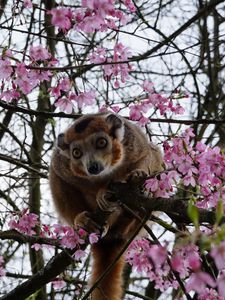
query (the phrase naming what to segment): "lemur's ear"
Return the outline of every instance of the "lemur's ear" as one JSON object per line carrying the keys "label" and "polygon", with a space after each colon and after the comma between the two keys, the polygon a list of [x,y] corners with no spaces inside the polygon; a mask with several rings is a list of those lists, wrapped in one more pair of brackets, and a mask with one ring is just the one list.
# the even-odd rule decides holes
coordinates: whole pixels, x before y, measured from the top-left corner
{"label": "lemur's ear", "polygon": [[69,157],[69,144],[65,143],[64,138],[64,134],[62,133],[58,135],[57,142],[57,146],[60,150],[60,151],[64,156]]}
{"label": "lemur's ear", "polygon": [[110,130],[110,135],[114,137],[112,138],[116,138],[120,141],[122,141],[124,136],[125,129],[124,127],[124,123],[122,119],[118,116],[114,114],[109,114],[106,118],[107,123],[109,124]]}

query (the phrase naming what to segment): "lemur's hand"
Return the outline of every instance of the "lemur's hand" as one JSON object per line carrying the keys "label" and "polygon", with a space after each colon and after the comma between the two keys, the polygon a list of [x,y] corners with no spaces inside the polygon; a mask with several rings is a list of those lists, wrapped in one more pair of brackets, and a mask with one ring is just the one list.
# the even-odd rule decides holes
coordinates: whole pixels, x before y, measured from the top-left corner
{"label": "lemur's hand", "polygon": [[109,191],[104,189],[100,189],[97,195],[97,198],[96,198],[99,208],[103,211],[109,212],[113,212],[117,210],[119,206],[117,202],[113,200],[113,193]]}
{"label": "lemur's hand", "polygon": [[130,174],[128,174],[126,182],[127,181],[136,182],[141,182],[139,181],[145,180],[145,177],[146,179],[148,175],[147,172],[141,169],[135,169],[137,170],[133,170]]}

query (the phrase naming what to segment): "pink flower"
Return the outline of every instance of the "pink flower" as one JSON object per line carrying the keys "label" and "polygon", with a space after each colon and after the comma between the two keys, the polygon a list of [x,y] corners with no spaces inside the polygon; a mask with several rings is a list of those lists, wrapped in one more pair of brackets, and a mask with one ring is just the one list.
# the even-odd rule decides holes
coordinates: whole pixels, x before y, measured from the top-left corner
{"label": "pink flower", "polygon": [[220,270],[225,269],[225,241],[223,241],[218,245],[214,245],[211,250],[210,253],[210,254],[213,258],[215,262],[217,269]]}
{"label": "pink flower", "polygon": [[76,259],[74,260],[79,260],[85,257],[86,255],[86,254],[84,250],[80,250],[80,249],[76,251],[75,252],[73,255],[73,257]]}
{"label": "pink flower", "polygon": [[22,61],[21,63],[17,63],[16,74],[17,76],[15,80],[14,79],[14,83],[18,85],[18,86],[22,91],[23,93],[27,94],[31,92],[34,87],[38,85],[39,80],[35,78],[36,79],[32,79],[29,74],[24,63]]}
{"label": "pink flower", "polygon": [[65,281],[61,279],[57,279],[57,280],[52,281],[53,287],[55,289],[61,289],[65,287],[66,286],[66,282]]}
{"label": "pink flower", "polygon": [[167,252],[166,248],[161,246],[162,245],[152,245],[149,250],[148,253],[148,254],[151,258],[155,266],[161,267],[163,265],[167,258]]}
{"label": "pink flower", "polygon": [[145,80],[142,85],[144,91],[148,92],[149,93],[153,93],[154,91],[154,84],[153,83],[146,80]]}
{"label": "pink flower", "polygon": [[60,30],[64,31],[68,31],[72,26],[72,12],[69,8],[63,7],[59,7],[61,8],[55,8],[50,10],[49,13],[50,14],[52,15],[52,21],[51,19],[52,24],[58,27],[59,27]]}
{"label": "pink flower", "polygon": [[36,61],[43,60],[47,60],[51,58],[51,55],[46,48],[42,47],[42,45],[37,45],[39,46],[31,46],[30,49],[29,53],[31,60]]}
{"label": "pink flower", "polygon": [[0,99],[7,101],[18,100],[18,99],[20,96],[20,95],[19,91],[15,90],[11,89],[13,90],[7,90],[1,93],[0,95]]}
{"label": "pink flower", "polygon": [[110,106],[110,108],[113,112],[117,113],[121,110],[120,106],[116,105],[112,106]]}
{"label": "pink flower", "polygon": [[36,250],[34,251],[37,251],[41,249],[42,247],[43,246],[37,243],[34,244],[30,247]]}
{"label": "pink flower", "polygon": [[93,53],[89,55],[89,58],[92,63],[103,63],[106,59],[106,49],[101,47],[97,47],[97,48]]}
{"label": "pink flower", "polygon": [[56,238],[59,238],[60,240],[61,245],[66,248],[73,249],[80,245],[84,243],[84,241],[80,235],[79,233],[75,232],[73,228],[69,226],[56,224],[54,226],[53,224],[54,230],[55,235],[56,233]]}
{"label": "pink flower", "polygon": [[90,244],[92,244],[97,243],[99,239],[99,235],[95,233],[91,233],[89,236],[89,240]]}
{"label": "pink flower", "polygon": [[71,100],[71,99],[65,97],[61,98],[60,98],[53,104],[61,110],[59,111],[65,112],[69,114],[71,114],[73,110],[73,104]]}
{"label": "pink flower", "polygon": [[142,271],[148,272],[146,271],[152,268],[152,267],[147,254],[150,248],[150,246],[149,242],[145,239],[140,239],[132,242],[128,248],[127,255],[126,253],[126,258],[127,262],[131,264],[132,266],[136,268],[138,272],[144,272]]}
{"label": "pink flower", "polygon": [[219,296],[216,290],[211,288],[209,289],[210,288],[205,288],[205,290],[199,295],[198,296],[198,300],[224,300],[224,298]]}
{"label": "pink flower", "polygon": [[89,106],[94,104],[95,100],[95,92],[93,91],[89,91],[87,92],[82,92],[77,95],[74,95],[73,100],[74,98],[74,100],[77,104],[78,108],[81,109],[84,107],[82,106]]}
{"label": "pink flower", "polygon": [[122,0],[122,1],[127,8],[132,12],[135,12],[136,10],[136,8],[132,1],[133,0]]}
{"label": "pink flower", "polygon": [[194,187],[196,186],[196,182],[195,179],[192,174],[190,174],[190,171],[189,173],[190,175],[186,175],[183,179],[183,182],[185,186],[192,185],[190,186]]}
{"label": "pink flower", "polygon": [[184,260],[181,254],[177,253],[176,253],[172,256],[171,261],[171,265],[172,269],[180,274],[181,278],[185,277],[185,275],[187,272],[187,271],[184,264]]}
{"label": "pink flower", "polygon": [[11,229],[15,229],[22,233],[24,233],[28,235],[33,235],[36,233],[34,229],[39,224],[37,215],[33,213],[28,213],[26,209],[25,211],[22,212],[22,216],[17,219],[19,220],[13,220],[15,219],[10,220],[8,224]]}
{"label": "pink flower", "polygon": [[142,117],[141,106],[139,105],[130,105],[129,108],[129,119],[134,120],[132,121],[136,121],[138,120]]}
{"label": "pink flower", "polygon": [[198,272],[193,273],[186,284],[186,290],[188,293],[192,290],[200,294],[204,292],[207,285],[211,287],[215,287],[216,285],[215,281],[214,280],[208,273],[200,271],[196,271]]}
{"label": "pink flower", "polygon": [[9,60],[4,60],[0,59],[0,79],[7,79],[11,74],[13,70],[11,66],[11,64]]}
{"label": "pink flower", "polygon": [[196,145],[196,150],[200,152],[200,153],[205,151],[207,146],[202,142],[200,141],[198,141]]}
{"label": "pink flower", "polygon": [[32,2],[30,1],[32,0],[24,0],[24,3],[23,4],[24,8],[32,8],[33,6]]}
{"label": "pink flower", "polygon": [[155,178],[149,178],[151,179],[147,179],[145,183],[146,184],[146,188],[150,190],[152,192],[156,192],[158,190],[159,186],[159,180]]}
{"label": "pink flower", "polygon": [[218,291],[219,295],[223,298],[221,299],[225,299],[225,272],[220,272],[222,273],[218,276],[217,281]]}

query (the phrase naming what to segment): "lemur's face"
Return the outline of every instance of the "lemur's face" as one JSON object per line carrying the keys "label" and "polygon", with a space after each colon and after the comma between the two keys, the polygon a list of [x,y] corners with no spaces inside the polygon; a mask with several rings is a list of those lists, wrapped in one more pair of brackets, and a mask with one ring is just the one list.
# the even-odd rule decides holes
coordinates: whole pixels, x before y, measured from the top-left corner
{"label": "lemur's face", "polygon": [[124,135],[124,125],[122,119],[113,114],[106,114],[104,115],[92,116],[92,115],[79,118],[64,134],[59,135],[58,140],[58,146],[60,149],[61,153],[70,159],[70,166],[71,170],[75,176],[87,177],[88,176],[93,177],[100,176],[104,176],[110,173],[123,162],[123,149],[122,142]]}

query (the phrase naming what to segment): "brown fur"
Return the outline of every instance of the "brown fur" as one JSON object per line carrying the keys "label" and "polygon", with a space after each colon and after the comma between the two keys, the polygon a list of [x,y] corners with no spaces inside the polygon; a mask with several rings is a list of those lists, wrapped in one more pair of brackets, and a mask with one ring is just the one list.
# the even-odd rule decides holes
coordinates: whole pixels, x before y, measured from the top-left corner
{"label": "brown fur", "polygon": [[121,158],[122,157],[122,153],[120,143],[119,143],[115,140],[114,142],[113,140],[112,151],[112,160],[111,164],[112,166],[116,164]]}
{"label": "brown fur", "polygon": [[[108,114],[86,115],[77,120],[65,133],[60,140],[59,147],[54,149],[50,170],[50,184],[55,205],[62,219],[71,225],[78,225],[83,227],[90,231],[94,231],[95,225],[85,212],[94,212],[99,204],[106,203],[102,201],[107,190],[107,186],[110,181],[126,180],[127,176],[131,173],[137,170],[141,170],[148,174],[163,170],[161,154],[157,147],[148,143],[146,138],[140,129],[125,119],[111,114],[108,119]],[[105,237],[95,245],[92,248],[94,262],[91,283],[93,284],[105,270],[115,258],[127,239],[131,236],[137,225],[136,221],[118,206],[117,208],[109,217],[108,222],[109,230]],[[120,300],[122,294],[121,281],[124,259],[120,258],[119,260],[95,290],[92,295],[92,300]],[[99,161],[104,168],[104,172],[96,175],[89,174],[87,167],[90,161]],[[88,155],[88,159],[75,160],[72,156],[71,147],[83,147],[82,150]],[[94,148],[95,142],[98,137],[103,135],[107,139],[108,143],[107,147],[99,150]]]}

